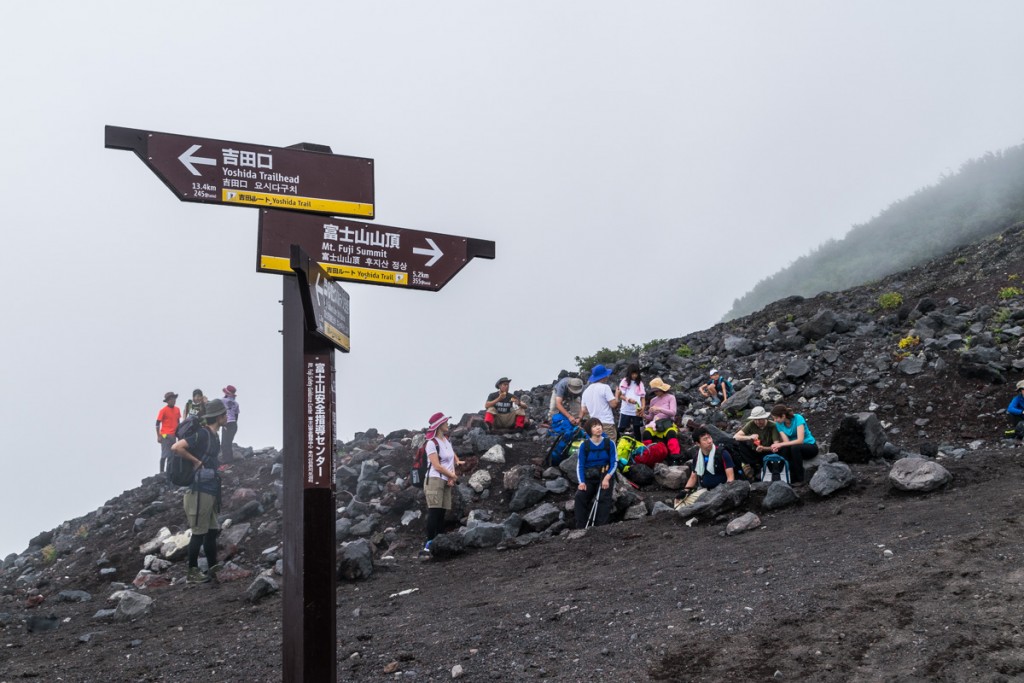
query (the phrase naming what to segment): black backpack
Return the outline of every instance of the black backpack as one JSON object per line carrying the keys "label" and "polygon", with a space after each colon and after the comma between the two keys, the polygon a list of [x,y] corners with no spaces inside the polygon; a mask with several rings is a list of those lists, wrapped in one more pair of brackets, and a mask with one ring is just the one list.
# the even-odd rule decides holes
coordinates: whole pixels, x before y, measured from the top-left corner
{"label": "black backpack", "polygon": [[[412,487],[423,488],[428,473],[431,466],[426,451],[426,440],[419,448],[414,455],[410,475]],[[439,445],[436,439],[430,439],[434,444],[439,458],[440,456],[440,450]]]}
{"label": "black backpack", "polygon": [[[188,486],[193,483],[195,468],[191,461],[179,455],[172,450],[167,462],[166,470],[169,481],[176,486]],[[179,424],[174,436],[179,440],[192,438],[200,433],[202,429],[199,418],[193,416],[187,418]],[[201,457],[205,458],[205,447]],[[209,443],[207,440],[207,448]]]}

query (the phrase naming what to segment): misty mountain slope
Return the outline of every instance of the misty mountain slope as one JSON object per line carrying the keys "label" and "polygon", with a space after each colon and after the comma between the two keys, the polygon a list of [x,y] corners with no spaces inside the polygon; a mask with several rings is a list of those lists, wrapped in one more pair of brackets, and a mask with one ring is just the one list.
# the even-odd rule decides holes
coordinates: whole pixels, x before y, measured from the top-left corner
{"label": "misty mountain slope", "polygon": [[757,283],[751,291],[736,300],[724,319],[728,320],[755,311],[773,301],[792,295],[810,296],[825,291],[837,291],[862,284],[920,264],[949,250],[1003,230],[1024,218],[1024,144],[965,162],[955,174],[943,177],[938,182],[894,203],[865,224],[856,225],[841,239],[828,241],[777,273]]}
{"label": "misty mountain slope", "polygon": [[[478,413],[464,414],[451,431],[453,444],[466,462],[446,531],[452,559],[415,560],[423,539],[422,500],[406,477],[422,428],[382,434],[371,428],[337,447],[337,542],[362,551],[373,572],[337,585],[338,672],[344,680],[450,680],[457,665],[469,680],[768,680],[779,670],[790,680],[967,680],[992,671],[991,681],[1024,674],[1018,606],[1024,595],[1019,565],[1024,452],[1002,436],[1012,384],[1024,375],[1024,224],[876,282],[843,291],[776,301],[756,313],[678,338],[651,342],[639,353],[646,379],[662,376],[679,398],[683,416],[733,432],[752,406],[784,401],[800,411],[826,451],[843,416],[870,410],[881,421],[888,444],[882,457],[849,464],[856,482],[829,497],[795,486],[798,503],[784,509],[766,509],[763,489],[751,492],[739,507],[689,525],[663,504],[676,490],[663,481],[619,491],[612,525],[572,537],[571,482],[542,466],[550,384],[517,391],[534,424],[519,434],[488,434]],[[27,551],[5,558],[0,573],[0,679],[185,681],[204,671],[212,681],[280,681],[281,594],[265,586],[282,583],[280,469],[290,461],[275,450],[236,449],[239,459],[225,474],[223,557],[231,562],[216,583],[186,586],[179,533],[184,525],[180,490],[153,476],[83,516],[30,539]],[[892,459],[913,454],[932,459],[953,473],[950,485],[926,494],[897,493],[887,482]],[[737,396],[724,408],[702,404],[695,388],[713,364],[735,380]],[[756,529],[731,537],[724,524],[747,512],[758,515]],[[153,600],[142,612],[127,614],[120,588]],[[631,357],[613,361],[617,379]],[[504,450],[500,462],[486,455],[497,444]],[[710,576],[728,590],[700,586]],[[540,496],[524,504],[523,492]]]}

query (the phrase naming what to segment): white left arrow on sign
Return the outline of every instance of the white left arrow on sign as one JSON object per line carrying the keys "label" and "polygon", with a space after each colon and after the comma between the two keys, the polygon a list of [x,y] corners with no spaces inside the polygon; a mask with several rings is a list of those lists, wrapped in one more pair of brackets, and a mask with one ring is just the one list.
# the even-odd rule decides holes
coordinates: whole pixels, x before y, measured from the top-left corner
{"label": "white left arrow on sign", "polygon": [[426,262],[425,267],[433,266],[443,255],[443,253],[431,238],[425,238],[431,249],[413,248],[413,253],[432,257]]}
{"label": "white left arrow on sign", "polygon": [[216,159],[212,158],[192,156],[202,147],[198,144],[195,144],[178,157],[179,160],[193,175],[200,176],[200,173],[193,164],[216,166]]}

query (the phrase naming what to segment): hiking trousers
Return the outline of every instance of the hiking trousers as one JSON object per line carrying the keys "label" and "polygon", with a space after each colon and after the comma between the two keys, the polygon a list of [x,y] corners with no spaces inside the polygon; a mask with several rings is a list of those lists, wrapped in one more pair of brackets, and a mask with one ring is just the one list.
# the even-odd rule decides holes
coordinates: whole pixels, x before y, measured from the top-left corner
{"label": "hiking trousers", "polygon": [[596,519],[593,526],[607,525],[613,501],[614,478],[607,489],[601,489],[601,479],[593,482],[585,482],[587,487],[585,491],[577,489],[574,500],[574,509],[576,528],[581,529],[585,528],[596,497],[600,492],[600,497],[597,510]]}

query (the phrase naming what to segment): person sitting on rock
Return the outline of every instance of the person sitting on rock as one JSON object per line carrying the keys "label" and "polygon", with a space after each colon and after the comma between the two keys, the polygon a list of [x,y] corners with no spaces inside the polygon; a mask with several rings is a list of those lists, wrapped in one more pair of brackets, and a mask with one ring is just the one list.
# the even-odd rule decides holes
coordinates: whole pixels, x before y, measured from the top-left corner
{"label": "person sitting on rock", "polygon": [[771,446],[782,441],[782,437],[774,423],[769,420],[771,416],[762,406],[757,406],[751,412],[747,421],[733,436],[737,444],[735,458],[743,469],[748,479],[753,480],[758,479],[764,456],[772,452]]}
{"label": "person sitting on rock", "polygon": [[549,408],[550,432],[557,437],[551,450],[552,456],[552,464],[556,464],[572,440],[580,421],[581,405],[580,395],[583,391],[584,383],[581,378],[567,376],[558,380],[553,387]]}
{"label": "person sitting on rock", "polygon": [[703,426],[694,430],[694,437],[698,445],[691,464],[691,474],[683,490],[676,497],[676,507],[693,504],[706,491],[711,490],[724,483],[735,481],[735,465],[730,453],[724,447],[716,447],[713,435]]}
{"label": "person sitting on rock", "polygon": [[729,381],[721,377],[718,369],[712,368],[709,373],[709,380],[698,387],[699,393],[703,396],[710,399],[712,405],[718,405],[728,399],[733,393],[733,387]]}
{"label": "person sitting on rock", "polygon": [[815,458],[820,451],[803,416],[795,413],[792,409],[782,404],[774,405],[771,416],[783,440],[771,445],[772,452],[781,455],[789,464],[791,482],[798,483],[803,481],[803,460]]}
{"label": "person sitting on rock", "polygon": [[495,384],[497,391],[488,395],[484,405],[486,411],[484,419],[490,429],[523,429],[526,424],[526,412],[525,408],[517,397],[509,391],[510,379],[502,376]]}
{"label": "person sitting on rock", "polygon": [[[671,385],[666,384],[661,377],[655,377],[650,383],[651,397],[643,416],[647,422],[643,434],[643,442],[649,446],[649,451],[653,451],[650,457],[655,459],[663,453],[665,458],[673,458],[680,454],[680,445],[678,439],[678,428],[675,422],[677,404],[675,395],[670,393]],[[662,448],[657,448],[657,444],[661,444]]]}
{"label": "person sitting on rock", "polygon": [[599,418],[591,417],[585,424],[584,429],[589,437],[582,442],[578,455],[576,472],[579,483],[574,501],[574,509],[576,528],[585,528],[591,526],[599,526],[607,523],[613,501],[612,480],[616,473],[617,460],[615,443],[604,434],[602,422]]}
{"label": "person sitting on rock", "polygon": [[1019,440],[1024,439],[1024,380],[1020,380],[1016,385],[1016,393],[1006,410],[1006,412],[1010,427],[1004,434],[1008,437],[1013,437]]}

